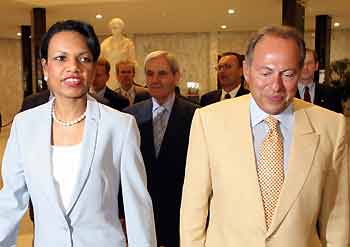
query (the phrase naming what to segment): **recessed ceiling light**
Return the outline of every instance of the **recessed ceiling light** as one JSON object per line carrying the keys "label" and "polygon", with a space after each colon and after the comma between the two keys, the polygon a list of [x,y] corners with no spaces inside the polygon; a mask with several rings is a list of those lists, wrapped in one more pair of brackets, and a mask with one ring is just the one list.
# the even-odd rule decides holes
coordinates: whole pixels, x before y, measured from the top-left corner
{"label": "recessed ceiling light", "polygon": [[235,12],[235,10],[233,9],[228,9],[228,14],[234,14]]}
{"label": "recessed ceiling light", "polygon": [[221,25],[221,29],[226,29],[228,27],[225,25]]}
{"label": "recessed ceiling light", "polygon": [[19,31],[17,34],[18,37],[21,37],[21,33]]}
{"label": "recessed ceiling light", "polygon": [[340,23],[339,22],[335,22],[334,25],[334,27],[339,27],[340,25]]}
{"label": "recessed ceiling light", "polygon": [[96,19],[102,19],[104,17],[100,14],[97,14],[96,17]]}

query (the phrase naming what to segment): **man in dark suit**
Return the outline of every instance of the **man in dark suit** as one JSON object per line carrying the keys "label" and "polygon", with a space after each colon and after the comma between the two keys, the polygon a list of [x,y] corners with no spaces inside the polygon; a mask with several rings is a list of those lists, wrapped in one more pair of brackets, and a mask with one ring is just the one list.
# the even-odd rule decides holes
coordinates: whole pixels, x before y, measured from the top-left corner
{"label": "man in dark suit", "polygon": [[90,90],[90,94],[94,97],[100,102],[113,108],[119,110],[123,109],[129,105],[129,100],[125,97],[115,92],[107,87],[106,84],[109,78],[110,66],[109,62],[104,58],[100,57],[97,62],[95,78],[91,85]]}
{"label": "man in dark suit", "polygon": [[314,81],[314,74],[318,69],[319,65],[317,55],[315,51],[311,49],[306,49],[306,55],[304,60],[304,64],[300,79],[298,83],[298,89],[296,95],[296,97],[336,112],[340,113],[344,112],[342,110],[341,97],[339,92],[335,89],[326,85],[318,83]]}
{"label": "man in dark suit", "polygon": [[193,115],[195,110],[198,106],[180,97],[175,96],[175,87],[180,77],[178,64],[174,56],[165,51],[156,51],[149,54],[145,60],[145,69],[147,85],[152,98],[138,103],[126,109],[125,111],[134,115],[137,121],[141,136],[141,150],[146,167],[148,187],[153,203],[158,246],[173,247],[179,247],[179,216],[182,191],[190,127]]}
{"label": "man in dark suit", "polygon": [[218,78],[220,85],[222,89],[211,91],[201,96],[200,105],[203,106],[209,105],[225,99],[236,97],[249,93],[249,90],[245,89],[241,83],[242,73],[242,66],[243,58],[240,54],[233,52],[227,52],[222,54],[220,59],[216,68],[218,73]]}
{"label": "man in dark suit", "polygon": [[148,90],[135,82],[134,80],[135,74],[135,63],[131,61],[125,60],[127,61],[121,61],[116,64],[116,76],[120,84],[120,87],[115,90],[118,94],[120,94],[129,99],[130,105],[134,104],[136,103],[150,98],[150,96]]}

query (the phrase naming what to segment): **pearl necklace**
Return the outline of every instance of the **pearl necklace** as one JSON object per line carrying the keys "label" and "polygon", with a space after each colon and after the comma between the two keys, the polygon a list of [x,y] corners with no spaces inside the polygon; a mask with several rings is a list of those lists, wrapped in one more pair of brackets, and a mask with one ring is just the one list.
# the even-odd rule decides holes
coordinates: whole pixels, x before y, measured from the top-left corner
{"label": "pearl necklace", "polygon": [[85,112],[83,114],[76,119],[71,121],[66,122],[66,121],[61,120],[56,117],[54,109],[54,105],[55,105],[53,101],[51,114],[54,121],[60,125],[64,127],[70,127],[80,122],[85,119],[86,115],[86,109]]}

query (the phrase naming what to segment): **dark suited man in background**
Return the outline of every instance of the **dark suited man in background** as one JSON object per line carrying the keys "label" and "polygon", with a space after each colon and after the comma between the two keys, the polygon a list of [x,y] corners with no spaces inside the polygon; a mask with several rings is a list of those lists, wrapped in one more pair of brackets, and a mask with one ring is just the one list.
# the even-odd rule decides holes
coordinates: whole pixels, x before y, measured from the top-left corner
{"label": "dark suited man in background", "polygon": [[120,94],[129,99],[130,105],[134,104],[136,103],[150,98],[150,96],[148,90],[135,82],[134,80],[135,74],[135,63],[131,61],[120,61],[115,65],[116,67],[116,76],[120,84],[120,88],[117,88],[115,91],[119,94]]}
{"label": "dark suited man in background", "polygon": [[112,90],[107,87],[106,84],[110,76],[109,74],[110,70],[110,65],[108,61],[104,58],[100,57],[97,62],[95,78],[90,87],[90,94],[94,97],[100,102],[113,108],[119,110],[123,109],[129,105],[129,100],[125,97],[116,93]]}
{"label": "dark suited man in background", "polygon": [[300,79],[298,85],[298,90],[296,94],[296,97],[336,112],[342,113],[341,96],[337,90],[324,84],[320,84],[314,81],[314,77],[315,73],[318,69],[319,65],[317,55],[315,51],[311,49],[306,49],[306,54],[303,68]]}
{"label": "dark suited man in background", "polygon": [[149,54],[145,59],[145,72],[147,85],[152,98],[134,105],[126,109],[126,112],[133,114],[137,121],[141,136],[141,150],[144,160],[146,168],[148,182],[148,187],[153,203],[158,244],[158,246],[173,247],[179,247],[179,216],[182,191],[190,127],[193,115],[197,106],[188,101],[176,96],[174,91],[180,77],[179,66],[174,56],[166,51],[156,51]]}
{"label": "dark suited man in background", "polygon": [[222,54],[217,66],[218,79],[222,89],[211,91],[205,94],[201,97],[200,104],[202,106],[204,106],[221,101],[222,100],[237,97],[249,93],[249,90],[244,88],[241,82],[242,74],[243,74],[242,69],[243,56],[237,53],[233,52],[227,52]]}

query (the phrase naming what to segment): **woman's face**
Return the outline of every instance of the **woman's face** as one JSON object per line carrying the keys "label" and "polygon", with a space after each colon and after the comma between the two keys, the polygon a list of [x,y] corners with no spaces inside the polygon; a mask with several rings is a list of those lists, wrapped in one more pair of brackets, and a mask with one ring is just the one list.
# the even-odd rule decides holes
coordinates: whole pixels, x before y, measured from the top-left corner
{"label": "woman's face", "polygon": [[42,59],[42,66],[44,71],[44,75],[48,78],[48,84],[56,98],[68,98],[75,99],[85,97],[88,91],[90,85],[94,77],[95,71],[95,65],[92,54],[87,45],[86,38],[78,32],[72,31],[64,31],[54,34],[49,42],[48,49],[48,55],[47,60]]}

